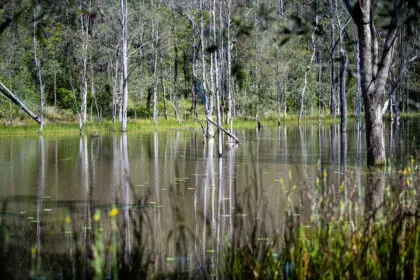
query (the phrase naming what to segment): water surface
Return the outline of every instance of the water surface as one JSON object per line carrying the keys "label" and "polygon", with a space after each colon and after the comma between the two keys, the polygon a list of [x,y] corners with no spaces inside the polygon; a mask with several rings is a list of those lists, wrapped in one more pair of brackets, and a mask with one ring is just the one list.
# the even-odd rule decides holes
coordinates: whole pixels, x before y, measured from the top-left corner
{"label": "water surface", "polygon": [[[136,134],[114,134],[98,136],[13,136],[0,138],[0,198],[3,206],[2,225],[7,224],[9,246],[24,253],[21,264],[13,263],[11,269],[19,270],[24,275],[29,272],[54,270],[54,266],[48,258],[42,258],[43,254],[73,254],[72,247],[94,244],[96,228],[102,229],[105,244],[111,244],[112,231],[108,212],[113,207],[119,210],[116,220],[118,227],[118,236],[127,262],[134,250],[138,250],[140,240],[153,255],[153,265],[156,271],[193,270],[198,266],[209,271],[217,270],[220,255],[227,247],[239,226],[242,235],[263,242],[284,232],[287,214],[307,221],[316,218],[316,193],[320,180],[334,195],[351,186],[360,194],[367,193],[366,186],[370,184],[369,171],[365,168],[366,160],[365,134],[355,129],[356,125],[351,123],[347,134],[341,134],[338,125],[330,124],[296,126],[266,127],[262,129],[238,129],[234,131],[242,143],[236,147],[225,138],[223,156],[219,158],[216,154],[217,145],[210,141],[204,142],[200,130],[170,130],[163,132]],[[398,128],[387,123],[385,131],[387,154],[390,158],[387,171],[380,174],[375,191],[363,202],[367,208],[379,204],[383,196],[383,191],[395,171],[412,157],[418,157],[420,149],[420,119],[407,119]],[[35,267],[30,254],[34,247],[41,264]],[[99,208],[102,214],[99,222],[95,214]],[[59,269],[61,274],[72,274]]]}

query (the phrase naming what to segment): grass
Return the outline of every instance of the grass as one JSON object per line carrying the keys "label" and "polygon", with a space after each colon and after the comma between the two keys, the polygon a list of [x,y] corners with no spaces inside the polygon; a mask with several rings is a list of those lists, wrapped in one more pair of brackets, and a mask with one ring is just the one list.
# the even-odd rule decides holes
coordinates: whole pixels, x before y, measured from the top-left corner
{"label": "grass", "polygon": [[[152,119],[129,119],[126,130],[130,133],[161,131],[172,129],[201,129],[200,123],[190,118],[179,123],[175,118],[171,117],[167,120],[160,118],[157,127]],[[43,135],[58,134],[79,134],[79,129],[78,123],[74,116],[69,111],[58,112],[53,108],[48,108],[48,114],[49,120],[44,127]],[[19,135],[39,135],[39,125],[28,119],[22,117],[17,120],[11,126],[7,124],[7,120],[0,120],[0,136]],[[84,126],[83,132],[89,134],[99,133],[120,132],[121,126],[120,122],[113,123],[109,120],[104,120],[99,124],[95,121],[88,121]],[[256,119],[239,117],[234,119],[232,126],[235,128],[256,128]],[[281,125],[298,125],[298,114],[288,114],[285,118],[282,114],[281,121]],[[340,116],[333,117],[329,115],[324,115],[320,120],[324,124],[340,123]],[[312,116],[304,116],[301,121],[302,124],[319,124],[318,115]],[[273,127],[277,126],[277,120],[274,116],[273,119],[261,119],[261,122],[264,126]],[[413,118],[420,117],[420,112],[408,112],[401,114],[401,118]],[[356,121],[356,116],[350,113],[347,118],[350,123]],[[204,123],[205,117],[199,115],[199,119]],[[387,113],[384,117],[387,121],[389,117]],[[224,127],[229,128],[230,124],[225,124]]]}

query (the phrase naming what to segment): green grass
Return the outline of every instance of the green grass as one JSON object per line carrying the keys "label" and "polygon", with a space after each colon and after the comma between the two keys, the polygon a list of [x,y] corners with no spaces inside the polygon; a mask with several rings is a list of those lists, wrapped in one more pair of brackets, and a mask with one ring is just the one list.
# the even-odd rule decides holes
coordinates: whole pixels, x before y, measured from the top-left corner
{"label": "green grass", "polygon": [[[175,118],[171,117],[167,120],[160,118],[157,127],[152,119],[129,119],[127,126],[127,132],[130,133],[161,131],[176,129],[186,130],[189,129],[201,129],[200,124],[196,121],[190,118],[179,123]],[[7,120],[0,120],[0,136],[19,135],[37,135],[40,133],[38,124],[27,118],[22,120],[15,120],[12,126],[7,124]],[[79,134],[79,129],[78,122],[71,118],[67,112],[67,117],[60,119],[54,118],[54,121],[47,121],[43,131],[43,135],[66,134]],[[89,121],[84,125],[83,132],[87,134],[117,132],[121,132],[121,123],[117,121],[113,123],[109,120],[104,120],[99,124],[95,121]],[[257,124],[256,120],[251,118],[235,118],[233,121],[233,128],[255,128]],[[282,114],[280,125],[298,125],[298,114],[288,114],[285,118]],[[320,120],[321,123],[326,124],[340,123],[340,115],[334,118],[330,115],[325,115]],[[317,115],[302,117],[301,124],[318,124],[319,120]],[[262,119],[261,122],[264,126],[272,127],[277,126],[277,118],[272,119]],[[408,112],[401,114],[401,118],[411,118],[420,117],[420,112]],[[347,118],[350,123],[356,121],[356,116],[350,113]],[[199,116],[200,121],[205,123],[205,116]],[[224,127],[229,128],[230,124],[223,124]],[[389,119],[388,114],[383,117],[387,120]]]}

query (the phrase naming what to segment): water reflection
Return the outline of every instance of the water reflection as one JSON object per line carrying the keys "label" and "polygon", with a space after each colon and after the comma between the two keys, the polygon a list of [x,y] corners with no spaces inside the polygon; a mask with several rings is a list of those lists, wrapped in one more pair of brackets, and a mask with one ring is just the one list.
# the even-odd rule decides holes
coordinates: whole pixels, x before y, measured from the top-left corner
{"label": "water reflection", "polygon": [[[292,221],[310,221],[319,219],[319,210],[325,207],[324,195],[334,200],[344,199],[346,208],[354,200],[369,214],[383,204],[385,186],[393,175],[390,171],[368,172],[364,169],[364,132],[349,125],[348,133],[340,133],[337,125],[318,124],[298,127],[286,126],[271,129],[266,127],[258,131],[245,129],[234,132],[243,139],[241,146],[227,146],[223,157],[215,157],[215,141],[202,142],[201,131],[169,131],[135,135],[121,134],[98,136],[0,138],[0,170],[3,202],[8,201],[8,212],[25,213],[25,218],[33,216],[36,221],[36,240],[28,238],[26,243],[22,243],[22,252],[28,252],[36,242],[37,257],[41,258],[47,253],[55,253],[76,246],[77,252],[68,253],[74,260],[78,256],[88,257],[95,249],[95,230],[98,225],[93,216],[97,208],[102,211],[103,244],[109,247],[113,234],[111,228],[106,226],[111,218],[106,214],[115,204],[120,212],[117,221],[122,263],[134,267],[132,260],[140,246],[143,252],[149,252],[154,270],[170,272],[194,271],[208,275],[219,275],[220,268],[227,265],[222,257],[224,253],[241,244],[249,244],[252,254],[263,254],[263,246],[275,236],[282,236],[289,228]],[[411,122],[397,130],[391,125],[387,137],[391,153],[406,161],[420,147],[414,138],[420,126],[420,122]],[[71,225],[66,224],[66,212],[71,218]],[[89,272],[78,271],[82,279]],[[80,239],[72,239],[67,232],[72,234]],[[285,240],[277,240],[280,248]],[[52,238],[51,232],[55,232],[57,238]],[[17,244],[19,240],[11,240]]]}

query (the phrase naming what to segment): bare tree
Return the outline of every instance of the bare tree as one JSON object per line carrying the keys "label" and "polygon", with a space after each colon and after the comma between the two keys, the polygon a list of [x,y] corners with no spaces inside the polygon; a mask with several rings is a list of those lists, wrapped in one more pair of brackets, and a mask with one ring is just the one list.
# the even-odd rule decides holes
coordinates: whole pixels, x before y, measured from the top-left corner
{"label": "bare tree", "polygon": [[43,78],[41,70],[41,64],[37,54],[37,41],[36,37],[37,29],[37,21],[38,23],[37,15],[37,11],[40,7],[38,1],[36,1],[36,4],[34,8],[34,14],[33,35],[33,42],[34,54],[34,58],[37,74],[39,84],[40,92],[40,131],[44,130],[43,129],[44,123],[44,87]]}
{"label": "bare tree", "polygon": [[[79,19],[82,38],[81,42],[82,58],[82,87],[80,92],[81,96],[81,109],[79,121],[79,127],[80,133],[82,133],[83,125],[85,124],[87,117],[87,93],[88,89],[87,78],[87,58],[88,54],[89,32],[89,13],[84,12],[80,15]],[[84,9],[84,0],[79,0],[79,9]],[[89,0],[88,5],[89,12],[91,8],[91,1]]]}
{"label": "bare tree", "polygon": [[127,23],[128,18],[127,15],[127,0],[120,0],[121,5],[122,27],[122,71],[122,108],[121,112],[122,116],[121,120],[122,122],[122,132],[125,132],[127,129],[127,116],[128,94],[127,80],[128,74],[128,65],[127,46],[127,42],[128,38],[127,29],[128,24]]}

